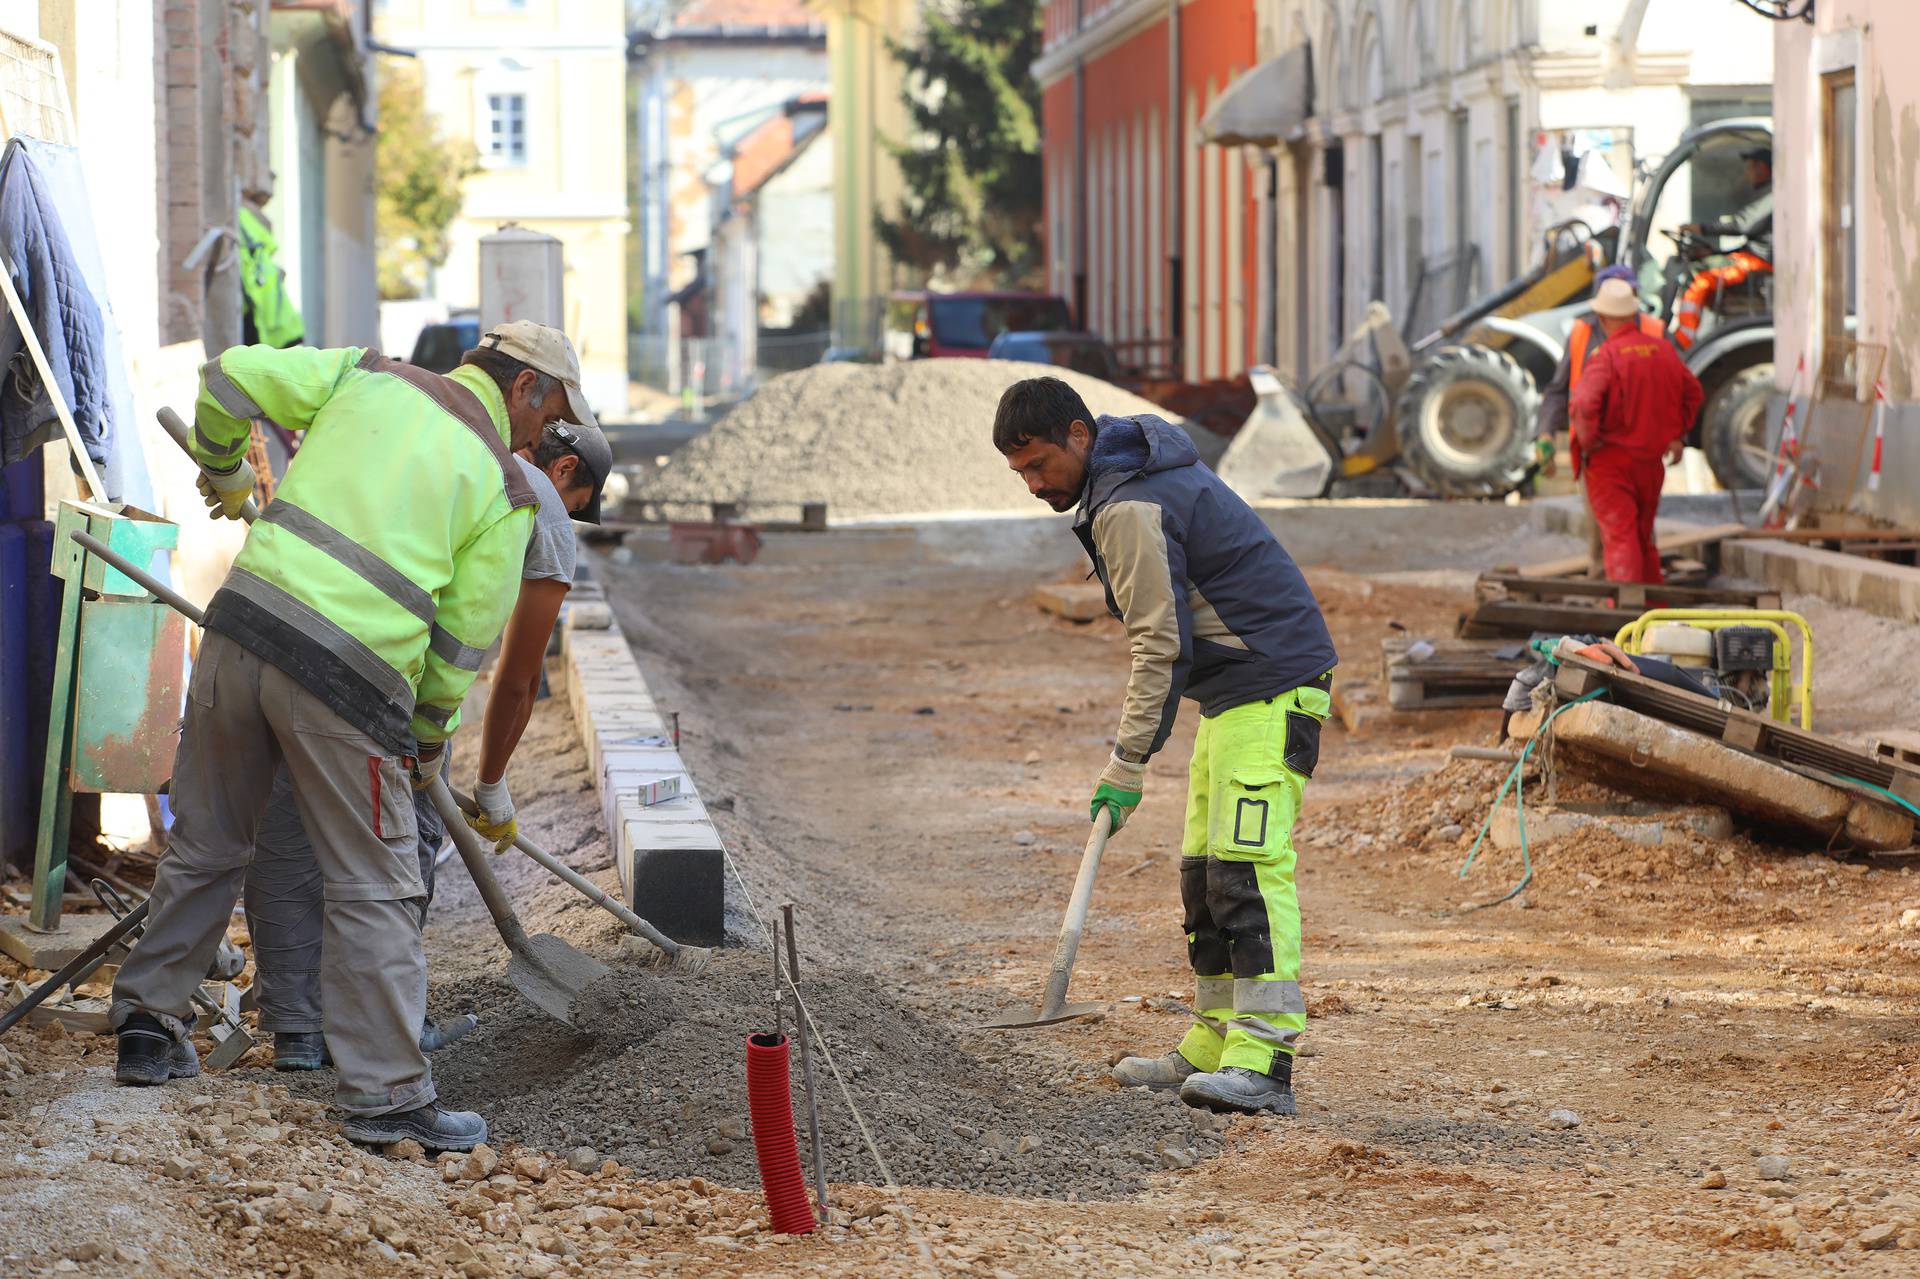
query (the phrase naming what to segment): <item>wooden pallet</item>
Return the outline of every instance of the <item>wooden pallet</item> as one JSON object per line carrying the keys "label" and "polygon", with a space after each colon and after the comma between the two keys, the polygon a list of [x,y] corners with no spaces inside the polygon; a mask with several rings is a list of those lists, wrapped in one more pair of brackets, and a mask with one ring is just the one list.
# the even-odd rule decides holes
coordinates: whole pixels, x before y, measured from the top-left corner
{"label": "wooden pallet", "polygon": [[1568,699],[1604,688],[1613,703],[1707,736],[1747,753],[1831,775],[1862,780],[1886,790],[1909,803],[1920,804],[1920,763],[1851,747],[1840,742],[1748,711],[1724,707],[1715,700],[1615,668],[1572,656],[1564,658],[1555,678],[1555,690]]}
{"label": "wooden pallet", "polygon": [[1781,599],[1779,592],[1750,588],[1618,583],[1581,577],[1546,578],[1497,572],[1484,574],[1476,582],[1476,603],[1471,611],[1460,616],[1456,633],[1462,638],[1526,637],[1537,633],[1594,634],[1611,637],[1620,627],[1651,607],[1779,608]]}
{"label": "wooden pallet", "polygon": [[1389,636],[1382,640],[1382,678],[1386,682],[1389,704],[1396,710],[1500,707],[1516,673],[1531,663],[1533,656],[1520,641],[1473,641],[1454,639],[1429,641],[1434,649],[1430,656],[1416,663],[1405,656],[1414,639],[1404,636]]}

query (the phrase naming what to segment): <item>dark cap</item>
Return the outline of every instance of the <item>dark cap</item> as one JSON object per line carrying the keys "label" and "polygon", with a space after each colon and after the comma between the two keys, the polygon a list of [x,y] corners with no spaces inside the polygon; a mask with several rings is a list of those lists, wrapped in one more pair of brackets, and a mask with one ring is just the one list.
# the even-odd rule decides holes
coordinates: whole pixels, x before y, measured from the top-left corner
{"label": "dark cap", "polygon": [[1744,161],[1759,161],[1765,163],[1770,167],[1772,163],[1772,151],[1770,146],[1757,146],[1740,152],[1740,158]]}
{"label": "dark cap", "polygon": [[603,432],[597,426],[553,422],[546,425],[545,432],[572,451],[592,478],[593,492],[587,504],[570,516],[574,521],[597,525],[601,523],[601,495],[613,464],[610,446]]}

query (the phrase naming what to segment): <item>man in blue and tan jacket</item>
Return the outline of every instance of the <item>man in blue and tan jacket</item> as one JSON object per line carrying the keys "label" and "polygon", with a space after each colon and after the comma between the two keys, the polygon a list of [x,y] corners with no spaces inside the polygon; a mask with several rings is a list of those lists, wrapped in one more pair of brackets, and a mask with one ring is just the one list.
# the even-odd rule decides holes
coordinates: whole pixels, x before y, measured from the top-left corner
{"label": "man in blue and tan jacket", "polygon": [[1191,765],[1181,863],[1182,900],[1198,1017],[1179,1047],[1161,1057],[1127,1057],[1113,1071],[1122,1084],[1178,1091],[1187,1103],[1227,1111],[1294,1113],[1290,1070],[1306,1018],[1300,984],[1300,932],[1291,831],[1314,767],[1337,656],[1320,610],[1298,567],[1255,513],[1203,464],[1185,433],[1156,416],[1095,418],[1069,384],[1042,376],[1016,383],[1001,397],[993,441],[1035,495],[1059,512],[1075,511],[1075,529],[1129,638],[1132,663],[1113,753],[1095,786],[1089,816],[1107,811],[1117,832],[1142,799],[1147,762],[1168,740],[1182,696],[1198,702],[1202,716]]}

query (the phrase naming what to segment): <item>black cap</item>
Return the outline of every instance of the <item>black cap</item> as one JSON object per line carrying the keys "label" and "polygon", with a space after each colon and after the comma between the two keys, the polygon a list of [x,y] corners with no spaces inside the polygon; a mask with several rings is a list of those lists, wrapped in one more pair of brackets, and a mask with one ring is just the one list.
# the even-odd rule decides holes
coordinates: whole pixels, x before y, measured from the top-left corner
{"label": "black cap", "polygon": [[595,525],[601,524],[601,498],[605,483],[611,472],[613,461],[609,442],[597,425],[582,425],[556,422],[548,424],[545,430],[574,453],[592,478],[592,493],[587,503],[570,517],[575,521]]}
{"label": "black cap", "polygon": [[1747,161],[1760,161],[1766,163],[1770,168],[1772,163],[1772,151],[1770,146],[1757,146],[1740,152],[1740,159]]}

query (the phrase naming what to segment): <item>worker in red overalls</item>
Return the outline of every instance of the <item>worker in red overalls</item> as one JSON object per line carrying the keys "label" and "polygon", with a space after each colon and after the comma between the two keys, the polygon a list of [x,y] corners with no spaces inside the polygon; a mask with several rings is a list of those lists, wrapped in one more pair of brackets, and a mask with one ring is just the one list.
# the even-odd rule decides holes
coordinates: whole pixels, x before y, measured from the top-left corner
{"label": "worker in red overalls", "polygon": [[1660,583],[1664,580],[1653,532],[1667,465],[1677,462],[1703,399],[1702,386],[1668,342],[1641,329],[1638,297],[1631,284],[1616,279],[1603,282],[1592,304],[1606,337],[1597,352],[1587,360],[1570,404],[1571,428],[1581,454],[1588,502],[1601,535],[1606,578],[1621,582]]}

